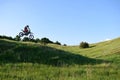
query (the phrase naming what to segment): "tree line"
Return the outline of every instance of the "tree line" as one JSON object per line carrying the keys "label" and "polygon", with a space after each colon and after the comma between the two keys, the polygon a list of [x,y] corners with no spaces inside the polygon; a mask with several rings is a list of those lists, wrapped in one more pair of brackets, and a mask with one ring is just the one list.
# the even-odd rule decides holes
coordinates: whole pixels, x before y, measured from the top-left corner
{"label": "tree line", "polygon": [[[44,45],[47,45],[48,43],[60,45],[62,44],[58,41],[54,42],[50,40],[50,39],[45,37],[40,39],[39,38],[33,39],[29,39],[28,37],[24,37],[22,40],[17,34],[15,38],[9,37],[11,36],[0,35],[0,39],[7,39],[17,41],[22,41],[27,42],[27,41],[31,42],[40,43]],[[85,42],[81,42],[79,45],[80,48],[89,48],[89,43]],[[65,44],[63,44],[63,46],[68,46]]]}
{"label": "tree line", "polygon": [[[52,41],[48,38],[44,37],[40,39],[38,38],[34,39],[30,39],[27,37],[22,38],[24,39],[20,38],[17,34],[15,38],[14,38],[10,36],[0,35],[0,39],[7,39],[17,41],[22,41],[27,42],[27,41],[31,42],[40,43],[44,45],[47,45],[49,43],[60,45],[62,44],[58,41],[54,42]],[[66,44],[63,45],[66,46]]]}

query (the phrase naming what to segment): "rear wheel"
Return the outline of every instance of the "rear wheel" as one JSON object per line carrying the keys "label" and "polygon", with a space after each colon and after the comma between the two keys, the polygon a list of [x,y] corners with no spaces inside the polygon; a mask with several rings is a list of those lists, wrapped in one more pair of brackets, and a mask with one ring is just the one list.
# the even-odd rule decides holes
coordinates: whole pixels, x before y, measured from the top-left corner
{"label": "rear wheel", "polygon": [[22,32],[21,32],[19,33],[19,37],[21,37],[25,34]]}
{"label": "rear wheel", "polygon": [[29,36],[29,39],[33,39],[34,37],[31,33]]}

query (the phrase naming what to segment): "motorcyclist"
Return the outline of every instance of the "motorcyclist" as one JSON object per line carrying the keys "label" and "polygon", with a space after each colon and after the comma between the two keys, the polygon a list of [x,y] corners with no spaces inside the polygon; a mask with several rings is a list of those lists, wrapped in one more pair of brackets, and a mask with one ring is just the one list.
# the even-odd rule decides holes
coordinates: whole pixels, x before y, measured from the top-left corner
{"label": "motorcyclist", "polygon": [[22,31],[26,34],[29,34],[30,32],[29,24],[28,26],[27,24],[24,28],[24,31]]}

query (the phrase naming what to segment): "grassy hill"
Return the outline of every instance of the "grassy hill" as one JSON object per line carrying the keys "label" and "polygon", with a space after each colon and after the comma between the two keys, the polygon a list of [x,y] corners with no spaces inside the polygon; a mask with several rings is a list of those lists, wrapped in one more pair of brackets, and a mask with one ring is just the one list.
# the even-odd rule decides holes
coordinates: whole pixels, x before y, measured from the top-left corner
{"label": "grassy hill", "polygon": [[120,38],[118,38],[111,40],[97,43],[91,44],[90,43],[90,48],[82,49],[79,48],[79,46],[67,46],[67,47],[55,45],[51,45],[49,46],[56,47],[58,49],[74,53],[75,54],[77,54],[91,58],[98,59],[106,60],[109,61],[113,61],[117,62],[120,61]]}
{"label": "grassy hill", "polygon": [[[75,54],[67,51],[63,51],[65,50],[55,48],[55,46],[56,46],[58,45],[54,45],[54,47],[48,46],[41,46],[43,45],[28,42],[26,43],[17,42],[11,41],[13,42],[6,40],[0,40],[0,52],[1,50],[0,57],[0,62],[3,63],[16,63],[25,62],[36,63],[49,65],[60,66],[65,65],[69,66],[67,65],[78,64],[94,64],[103,62],[103,60],[94,59],[83,56],[79,54]],[[61,47],[62,49],[62,46],[58,46]]]}
{"label": "grassy hill", "polygon": [[38,43],[26,42],[18,42],[4,39],[0,39],[0,79],[3,80],[119,80],[120,72],[120,68],[119,70],[120,64],[120,38],[94,44],[90,44],[90,48],[84,49],[80,49],[79,46],[63,46],[52,44],[48,44],[47,46],[43,46]]}

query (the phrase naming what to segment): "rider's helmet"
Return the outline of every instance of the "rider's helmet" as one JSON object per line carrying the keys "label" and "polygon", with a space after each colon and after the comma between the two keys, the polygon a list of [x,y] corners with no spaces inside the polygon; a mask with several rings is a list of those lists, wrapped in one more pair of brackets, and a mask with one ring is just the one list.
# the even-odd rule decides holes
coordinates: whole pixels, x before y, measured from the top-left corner
{"label": "rider's helmet", "polygon": [[27,25],[25,26],[29,28],[29,25]]}

